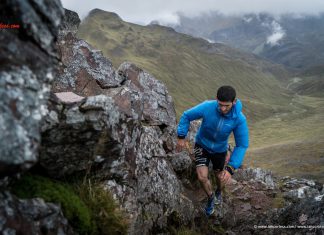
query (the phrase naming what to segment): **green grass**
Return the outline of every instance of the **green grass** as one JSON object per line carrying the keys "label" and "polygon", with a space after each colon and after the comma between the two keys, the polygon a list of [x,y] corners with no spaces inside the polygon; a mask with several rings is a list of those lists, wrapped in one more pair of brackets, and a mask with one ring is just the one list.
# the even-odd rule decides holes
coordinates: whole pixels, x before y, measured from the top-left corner
{"label": "green grass", "polygon": [[41,176],[38,175],[26,174],[18,181],[11,186],[13,193],[20,198],[33,198],[37,197],[42,198],[47,202],[52,202],[61,205],[62,209],[64,215],[72,226],[79,234],[96,235],[102,235],[107,234],[116,235],[127,234],[128,223],[124,213],[120,210],[110,193],[99,184],[88,181],[90,180],[77,181],[72,184],[70,183],[65,183]]}
{"label": "green grass", "polygon": [[181,228],[181,229],[174,233],[174,235],[199,235],[201,234],[197,232],[189,229],[183,228]]}
{"label": "green grass", "polygon": [[81,184],[75,184],[75,189],[79,196],[85,203],[92,212],[92,218],[95,225],[95,230],[93,234],[103,235],[107,234],[112,235],[116,235],[127,234],[128,225],[128,221],[126,218],[126,214],[118,208],[118,206],[109,192],[110,191],[105,190],[102,184],[93,182],[89,179],[85,179]]}
{"label": "green grass", "polygon": [[295,101],[300,106],[289,112],[283,112],[279,115],[273,115],[268,118],[258,122],[250,128],[251,146],[247,153],[246,162],[249,165],[269,169],[283,176],[286,175],[316,179],[324,184],[324,125],[320,124],[324,121],[324,99],[316,97],[296,96]]}

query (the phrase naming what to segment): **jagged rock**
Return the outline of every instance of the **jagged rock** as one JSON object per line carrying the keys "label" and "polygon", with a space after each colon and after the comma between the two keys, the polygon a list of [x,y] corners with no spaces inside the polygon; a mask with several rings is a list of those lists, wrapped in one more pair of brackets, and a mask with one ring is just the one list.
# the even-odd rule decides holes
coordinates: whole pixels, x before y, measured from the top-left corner
{"label": "jagged rock", "polygon": [[0,35],[0,128],[0,137],[1,141],[0,146],[1,151],[0,158],[0,178],[18,173],[31,167],[37,160],[38,150],[40,142],[39,124],[41,119],[47,112],[46,104],[51,81],[53,78],[53,70],[57,62],[56,58],[55,41],[63,10],[60,1],[56,0],[52,1],[30,1],[14,0],[15,1],[3,0],[0,5],[0,22],[19,25],[19,29],[2,29]]}
{"label": "jagged rock", "polygon": [[59,41],[58,46],[59,53],[62,63],[62,65],[59,70],[59,75],[54,81],[52,90],[55,92],[65,92],[70,91],[82,96],[92,96],[102,94],[102,89],[113,87],[118,87],[123,81],[119,76],[115,76],[115,72],[110,61],[104,57],[101,51],[93,49],[89,44],[82,40],[76,39],[70,31]]}
{"label": "jagged rock", "polygon": [[170,161],[174,170],[178,173],[181,173],[186,171],[191,168],[192,162],[192,160],[188,154],[189,153],[184,152],[180,152],[175,154],[169,155]]}
{"label": "jagged rock", "polygon": [[66,9],[64,19],[59,32],[59,39],[57,44],[60,58],[62,63],[58,71],[58,76],[54,79],[52,90],[54,92],[73,92],[81,96],[91,96],[103,94],[103,89],[120,86],[124,79],[115,75],[115,71],[110,60],[104,57],[101,51],[94,49],[86,42],[76,37],[76,31],[80,23],[80,20],[77,13]]}
{"label": "jagged rock", "polygon": [[[40,153],[40,164],[48,170],[48,173],[54,177],[60,177],[68,175],[100,165],[103,171],[107,172],[103,175],[116,172],[116,176],[124,178],[129,174],[117,166],[130,163],[131,164],[132,158],[131,156],[136,143],[139,141],[140,128],[138,120],[133,119],[127,120],[125,115],[119,111],[112,98],[102,95],[89,97],[77,103],[70,105],[64,103],[59,100],[57,104],[51,106],[51,110],[48,116],[44,119],[42,145]],[[59,118],[53,123],[53,116]],[[112,169],[112,172],[106,171],[107,167]],[[129,158],[129,162],[124,158]]]}
{"label": "jagged rock", "polygon": [[135,65],[128,62],[124,62],[119,68],[117,72],[120,78],[127,78],[124,85],[133,90],[143,93],[143,101],[144,103],[142,120],[146,123],[150,125],[156,125],[161,127],[162,129],[169,126],[175,127],[176,121],[175,110],[173,101],[167,90],[165,85],[160,81],[157,80],[152,76]]}
{"label": "jagged rock", "polygon": [[198,130],[201,125],[201,120],[195,120],[190,123],[190,126],[188,135],[187,139],[189,142],[192,149],[194,148],[195,141],[195,137]]}
{"label": "jagged rock", "polygon": [[284,187],[288,189],[292,189],[297,188],[304,186],[309,186],[313,187],[317,185],[316,184],[315,181],[311,180],[303,179],[297,179],[288,177],[284,177],[282,181],[283,188]]}
{"label": "jagged rock", "polygon": [[67,9],[64,9],[64,16],[60,25],[59,32],[59,37],[63,37],[65,35],[69,32],[76,34],[78,28],[81,22],[81,21],[77,13]]}
{"label": "jagged rock", "polygon": [[[64,12],[60,1],[56,0],[52,1],[48,0],[41,1],[27,0],[29,1],[19,0],[5,0],[1,2],[0,13],[0,21],[19,25],[19,30],[2,30],[1,34],[5,37],[0,40],[7,48],[1,48],[2,56],[9,56],[9,60],[16,58],[19,64],[24,61],[28,64],[34,64],[37,66],[46,64],[46,57],[49,59],[48,55],[55,55],[55,48],[54,46],[58,32],[58,29],[61,22]],[[31,58],[43,54],[43,55],[40,59],[45,59],[40,61],[34,60]],[[17,37],[18,31],[21,34],[19,38]],[[8,41],[9,38],[14,41]],[[12,64],[16,64],[14,60]],[[28,49],[29,45],[32,47]]]}
{"label": "jagged rock", "polygon": [[299,199],[306,198],[315,198],[315,197],[320,195],[321,193],[322,187],[323,186],[312,180],[302,179],[288,178],[290,177],[285,177],[280,181],[281,189],[285,198],[290,201],[298,201]]}
{"label": "jagged rock", "polygon": [[60,207],[52,203],[46,203],[41,199],[28,199],[24,200],[18,199],[7,191],[3,192],[0,192],[0,233],[3,234],[62,234],[75,234],[72,229],[69,225],[67,220],[64,218]]}
{"label": "jagged rock", "polygon": [[275,188],[275,185],[274,180],[272,174],[272,172],[268,170],[264,170],[260,168],[254,168],[256,169],[249,168],[247,169],[243,169],[245,170],[239,169],[237,170],[233,178],[236,180],[240,181],[244,180],[246,181],[255,180],[264,183],[268,188],[273,189]]}
{"label": "jagged rock", "polygon": [[284,193],[285,198],[292,200],[294,200],[304,198],[314,198],[317,196],[319,196],[319,191],[316,189],[309,186],[304,186],[297,189],[289,191]]}

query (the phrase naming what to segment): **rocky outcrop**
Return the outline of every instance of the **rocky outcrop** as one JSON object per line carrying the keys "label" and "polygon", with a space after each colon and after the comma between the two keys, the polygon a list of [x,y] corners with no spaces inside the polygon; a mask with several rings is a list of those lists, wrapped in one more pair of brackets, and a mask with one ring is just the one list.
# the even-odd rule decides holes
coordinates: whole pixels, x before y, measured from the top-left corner
{"label": "rocky outcrop", "polygon": [[53,78],[53,71],[54,67],[57,62],[55,51],[55,41],[61,17],[63,16],[63,9],[59,1],[19,1],[21,0],[9,1],[5,0],[0,3],[0,22],[5,23],[11,26],[15,25],[16,28],[1,29],[0,40],[0,108],[1,112],[0,119],[0,136],[1,140],[0,147],[1,151],[0,158],[0,177],[2,178],[9,175],[13,175],[21,171],[29,168],[37,161],[38,149],[40,143],[39,122],[46,112],[46,105],[49,89],[49,84]]}
{"label": "rocky outcrop", "polygon": [[184,196],[182,186],[175,173],[168,159],[167,153],[171,153],[174,149],[175,131],[175,114],[172,101],[164,85],[134,65],[125,62],[120,67],[117,74],[125,80],[122,86],[105,91],[102,95],[85,97],[75,102],[69,102],[68,97],[64,99],[59,92],[51,98],[50,114],[45,118],[42,129],[43,142],[40,157],[40,164],[54,177],[62,177],[80,172],[91,171],[94,176],[103,180],[107,180],[106,186],[114,193],[115,197],[128,212],[132,220],[130,233],[135,234],[166,229],[168,222],[168,216],[175,212],[179,214],[183,223],[189,223],[193,210],[193,206],[190,200]]}
{"label": "rocky outcrop", "polygon": [[[320,234],[321,229],[323,229],[323,196],[322,187],[311,180],[302,179],[298,180],[288,177],[279,178],[273,176],[271,172],[266,170],[249,168],[245,169],[238,169],[232,183],[228,186],[224,195],[224,202],[222,206],[217,209],[216,217],[214,217],[214,223],[221,225],[224,230],[231,234],[308,234],[306,233]],[[292,190],[301,191],[305,184],[309,186],[309,190],[315,194],[306,194],[301,199],[300,195],[293,195],[289,198],[286,197],[286,193]]]}
{"label": "rocky outcrop", "polygon": [[62,60],[59,70],[59,76],[54,79],[53,94],[49,103],[49,114],[44,118],[42,128],[42,146],[40,152],[40,165],[53,177],[63,177],[85,172],[90,172],[92,176],[101,180],[128,213],[130,218],[130,234],[154,233],[166,230],[171,219],[175,214],[184,225],[190,223],[194,209],[192,202],[184,194],[182,184],[178,179],[169,160],[173,155],[176,137],[175,130],[176,121],[174,105],[164,84],[133,64],[126,62],[119,66],[118,70],[114,69],[110,61],[84,41],[76,38],[74,32],[67,26],[61,31],[58,46]]}
{"label": "rocky outcrop", "polygon": [[102,52],[93,48],[86,42],[75,37],[77,28],[80,23],[80,19],[76,13],[68,10],[66,10],[64,20],[59,31],[58,50],[61,63],[58,70],[58,74],[53,83],[52,92],[72,91],[81,96],[92,96],[102,94],[105,88],[118,87],[123,82],[123,78],[115,75],[115,70],[112,66],[112,63],[102,55]]}
{"label": "rocky outcrop", "polygon": [[0,2],[0,22],[9,26],[9,28],[1,29],[0,40],[0,149],[0,234],[74,234],[63,215],[60,206],[50,203],[46,203],[41,199],[20,200],[10,193],[7,188],[8,184],[13,177],[19,175],[33,166],[38,161],[38,153],[41,141],[40,128],[41,119],[47,114],[47,101],[49,96],[50,84],[55,74],[55,67],[58,63],[55,45],[59,26],[64,11],[59,0],[47,0],[41,1],[27,0],[5,0]]}

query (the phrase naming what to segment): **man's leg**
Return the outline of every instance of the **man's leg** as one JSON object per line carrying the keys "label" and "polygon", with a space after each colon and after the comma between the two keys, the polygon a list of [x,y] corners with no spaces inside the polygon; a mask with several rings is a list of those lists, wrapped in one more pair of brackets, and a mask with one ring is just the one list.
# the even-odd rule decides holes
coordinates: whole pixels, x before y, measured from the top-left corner
{"label": "man's leg", "polygon": [[208,167],[206,166],[199,166],[195,168],[198,176],[198,180],[201,182],[202,186],[208,197],[207,203],[205,208],[205,212],[207,216],[213,215],[214,211],[215,198],[214,196],[211,184],[208,178]]}
{"label": "man's leg", "polygon": [[196,169],[197,174],[198,178],[198,179],[202,185],[203,188],[208,197],[210,197],[213,193],[212,187],[210,182],[208,178],[208,167],[206,166],[197,166]]}
{"label": "man's leg", "polygon": [[221,194],[225,186],[225,182],[222,179],[223,174],[224,172],[223,170],[225,165],[228,160],[228,156],[227,152],[223,152],[225,153],[218,153],[214,155],[212,159],[213,167],[215,175],[216,181],[216,187],[217,185],[215,192],[215,203],[217,204],[221,204],[222,202],[222,196]]}
{"label": "man's leg", "polygon": [[224,180],[223,182],[222,179],[221,179],[224,172],[225,171],[214,171],[215,173],[216,179],[216,183],[217,187],[216,192],[216,194],[218,190],[218,192],[222,192],[224,190],[225,186]]}

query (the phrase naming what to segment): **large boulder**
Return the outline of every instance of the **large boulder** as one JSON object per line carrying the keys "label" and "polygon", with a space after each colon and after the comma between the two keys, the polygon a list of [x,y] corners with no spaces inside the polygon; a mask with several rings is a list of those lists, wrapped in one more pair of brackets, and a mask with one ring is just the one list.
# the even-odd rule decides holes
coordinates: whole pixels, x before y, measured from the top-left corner
{"label": "large boulder", "polygon": [[48,0],[40,1],[5,0],[0,2],[0,22],[5,23],[11,26],[16,24],[15,28],[1,29],[0,38],[0,151],[0,178],[16,174],[30,168],[37,160],[38,151],[40,142],[39,124],[42,118],[46,113],[46,105],[50,87],[50,83],[54,76],[53,71],[58,61],[57,59],[55,45],[56,37],[61,18],[63,15],[63,9],[59,0],[52,1]]}
{"label": "large boulder", "polygon": [[17,198],[9,192],[7,187],[11,176],[16,176],[32,167],[38,161],[38,151],[41,143],[40,126],[41,119],[47,114],[47,101],[49,96],[50,84],[53,79],[55,67],[58,63],[55,45],[59,26],[64,11],[59,0],[46,0],[42,1],[26,0],[3,0],[0,4],[0,22],[15,28],[1,29],[0,38],[0,158],[0,234],[75,234],[63,216],[60,206],[50,203],[46,203],[41,199],[34,199],[22,200]]}

